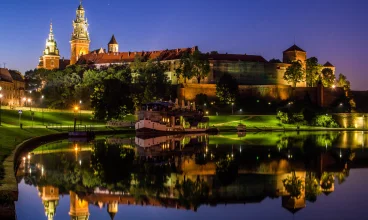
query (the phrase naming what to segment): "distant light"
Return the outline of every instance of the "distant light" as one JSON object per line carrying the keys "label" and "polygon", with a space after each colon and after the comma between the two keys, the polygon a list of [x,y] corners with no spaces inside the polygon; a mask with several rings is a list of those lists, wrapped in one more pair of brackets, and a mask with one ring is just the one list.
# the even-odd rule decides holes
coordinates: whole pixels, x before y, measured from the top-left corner
{"label": "distant light", "polygon": [[342,104],[344,103],[340,103],[340,106],[344,105]]}
{"label": "distant light", "polygon": [[32,158],[31,157],[30,153],[29,155],[28,153],[28,159]]}
{"label": "distant light", "polygon": [[41,98],[44,99],[44,95],[42,95]]}
{"label": "distant light", "polygon": [[242,109],[240,109],[240,112],[242,112]]}
{"label": "distant light", "polygon": [[82,104],[82,100],[81,99],[79,103]]}
{"label": "distant light", "polygon": [[271,102],[269,102],[268,105],[271,105]]}
{"label": "distant light", "polygon": [[335,89],[337,87],[334,85],[332,85],[332,88]]}

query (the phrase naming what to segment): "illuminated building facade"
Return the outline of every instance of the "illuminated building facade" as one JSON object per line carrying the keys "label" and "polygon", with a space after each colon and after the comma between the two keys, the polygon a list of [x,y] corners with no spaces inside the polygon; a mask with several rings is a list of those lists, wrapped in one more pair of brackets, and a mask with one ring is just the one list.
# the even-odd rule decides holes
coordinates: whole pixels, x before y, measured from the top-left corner
{"label": "illuminated building facade", "polygon": [[24,91],[25,85],[24,79],[20,72],[13,70],[9,70],[5,68],[0,68],[0,92],[2,95],[2,105],[14,106],[18,106],[21,105],[21,99],[24,95]]}

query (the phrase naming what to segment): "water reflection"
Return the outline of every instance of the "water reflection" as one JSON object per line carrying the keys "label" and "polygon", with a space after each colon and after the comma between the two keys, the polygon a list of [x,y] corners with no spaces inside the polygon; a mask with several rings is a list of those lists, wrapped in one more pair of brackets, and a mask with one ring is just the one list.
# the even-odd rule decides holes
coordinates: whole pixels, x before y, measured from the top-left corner
{"label": "water reflection", "polygon": [[142,137],[122,138],[116,137],[102,138],[90,143],[73,143],[65,141],[41,146],[20,159],[17,174],[17,180],[31,186],[37,187],[47,219],[54,219],[61,195],[69,195],[69,216],[73,219],[88,219],[90,215],[89,205],[93,205],[106,209],[112,219],[119,211],[119,206],[126,205],[154,206],[197,211],[200,206],[205,205],[259,203],[266,198],[282,198],[280,206],[294,213],[306,207],[306,201],[315,202],[321,194],[329,194],[335,191],[335,180],[341,185],[348,178],[350,169],[367,167],[368,155],[358,143],[360,134],[364,143],[364,134],[357,133],[277,134],[248,134],[244,137],[239,137],[235,134],[224,134],[216,136],[202,135],[179,135],[159,137]]}

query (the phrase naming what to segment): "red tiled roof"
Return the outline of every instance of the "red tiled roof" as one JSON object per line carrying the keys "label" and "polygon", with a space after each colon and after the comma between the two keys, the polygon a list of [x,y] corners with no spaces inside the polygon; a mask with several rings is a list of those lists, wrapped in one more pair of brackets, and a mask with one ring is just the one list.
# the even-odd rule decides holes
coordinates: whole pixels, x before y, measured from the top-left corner
{"label": "red tiled roof", "polygon": [[15,70],[9,70],[9,72],[11,76],[14,81],[24,82],[24,78],[20,72]]}
{"label": "red tiled roof", "polygon": [[191,53],[198,48],[194,47],[192,48],[181,48],[169,50],[152,51],[132,52],[126,52],[104,53],[98,53],[96,50],[88,54],[84,55],[78,60],[78,64],[95,64],[116,63],[129,62],[133,62],[136,56],[140,56],[147,60],[151,59],[168,60],[180,59],[182,55],[186,52]]}
{"label": "red tiled roof", "polygon": [[236,61],[240,61],[257,62],[268,62],[262,56],[252,55],[233,54],[209,54],[208,56],[209,60],[217,60]]}
{"label": "red tiled roof", "polygon": [[64,59],[60,59],[59,62],[59,69],[63,70],[64,69],[69,65],[70,65],[70,60]]}
{"label": "red tiled roof", "polygon": [[295,44],[283,52],[294,51],[298,51],[305,52],[305,51],[296,45]]}
{"label": "red tiled roof", "polygon": [[324,67],[334,67],[331,63],[327,61],[324,65]]}
{"label": "red tiled roof", "polygon": [[0,81],[13,82],[13,80],[11,74],[9,73],[8,69],[2,68],[0,68]]}

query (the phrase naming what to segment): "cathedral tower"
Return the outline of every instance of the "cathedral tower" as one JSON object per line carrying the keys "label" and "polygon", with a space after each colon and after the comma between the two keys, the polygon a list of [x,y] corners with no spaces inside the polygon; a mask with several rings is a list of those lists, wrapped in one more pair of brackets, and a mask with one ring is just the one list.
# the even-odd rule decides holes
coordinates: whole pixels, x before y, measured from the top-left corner
{"label": "cathedral tower", "polygon": [[46,41],[46,47],[43,53],[43,57],[42,55],[39,60],[39,64],[37,67],[38,69],[42,68],[50,70],[59,68],[59,62],[60,58],[59,51],[57,47],[57,44],[54,38],[52,22],[50,25],[50,31],[48,39]]}
{"label": "cathedral tower", "polygon": [[58,206],[59,202],[59,189],[55,187],[50,186],[47,186],[39,188],[39,194],[42,200],[43,206],[44,204],[45,214],[48,220],[53,220],[56,212],[56,207]]}
{"label": "cathedral tower", "polygon": [[88,30],[88,23],[86,18],[85,17],[85,11],[82,5],[82,3],[81,2],[76,12],[76,18],[73,22],[73,31],[70,43],[71,45],[71,58],[70,63],[71,65],[75,64],[78,60],[80,56],[84,55],[89,53],[89,49],[90,41]]}
{"label": "cathedral tower", "polygon": [[109,43],[108,44],[108,52],[111,53],[119,52],[119,46],[116,40],[114,35],[113,35]]}

